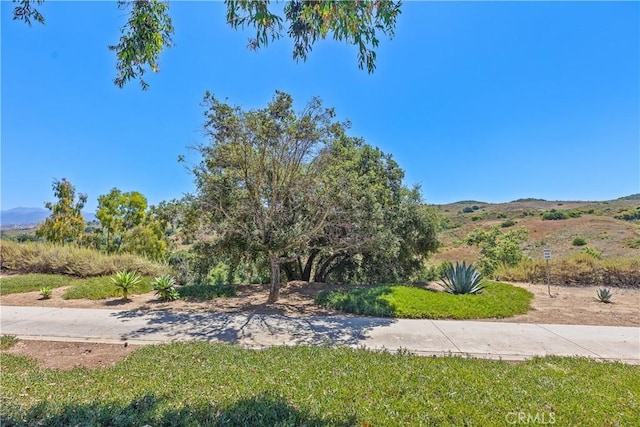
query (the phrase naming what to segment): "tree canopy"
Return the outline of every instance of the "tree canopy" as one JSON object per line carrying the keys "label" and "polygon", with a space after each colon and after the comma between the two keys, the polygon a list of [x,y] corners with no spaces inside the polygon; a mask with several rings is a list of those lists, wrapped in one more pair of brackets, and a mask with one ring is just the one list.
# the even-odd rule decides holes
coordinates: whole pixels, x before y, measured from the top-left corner
{"label": "tree canopy", "polygon": [[277,91],[272,100],[265,108],[247,111],[220,101],[208,92],[205,97],[205,128],[211,142],[198,146],[203,160],[193,169],[198,192],[195,197],[205,233],[213,247],[232,260],[242,258],[254,261],[267,258],[271,269],[270,302],[278,299],[281,266],[289,279],[326,281],[332,273],[337,278],[378,278],[405,277],[421,265],[421,259],[437,246],[434,223],[430,213],[421,207],[419,188],[407,189],[402,183],[404,173],[390,156],[358,139],[346,136],[348,124],[336,121],[333,108],[324,108],[318,98],[313,98],[299,114],[295,112],[291,95]]}
{"label": "tree canopy", "polygon": [[[401,2],[388,0],[365,1],[361,0],[337,1],[294,0],[285,2],[283,12],[276,12],[270,0],[224,0],[227,8],[226,21],[234,29],[251,27],[256,30],[255,36],[249,39],[248,48],[259,49],[280,38],[286,33],[293,41],[293,59],[305,61],[317,40],[329,37],[358,47],[358,64],[360,69],[366,68],[369,73],[375,71],[376,51],[381,33],[393,37],[397,18],[400,13]],[[138,79],[143,90],[149,86],[143,78],[147,71],[158,72],[160,55],[164,49],[172,46],[174,29],[169,11],[169,2],[157,0],[118,0],[118,7],[129,12],[128,20],[121,30],[121,36],[118,44],[108,47],[117,54],[116,68],[118,73],[113,82],[121,88],[131,79]],[[45,18],[34,5],[42,5],[45,0],[20,0],[14,10],[14,20],[20,20],[30,25],[34,21],[44,24]]]}
{"label": "tree canopy", "polygon": [[58,200],[56,203],[46,202],[45,207],[51,211],[51,215],[36,229],[36,236],[41,237],[50,242],[61,244],[81,237],[86,227],[86,222],[82,214],[82,210],[87,200],[86,194],[79,194],[76,201],[76,192],[75,188],[65,177],[60,180],[54,180],[52,186],[55,196]]}

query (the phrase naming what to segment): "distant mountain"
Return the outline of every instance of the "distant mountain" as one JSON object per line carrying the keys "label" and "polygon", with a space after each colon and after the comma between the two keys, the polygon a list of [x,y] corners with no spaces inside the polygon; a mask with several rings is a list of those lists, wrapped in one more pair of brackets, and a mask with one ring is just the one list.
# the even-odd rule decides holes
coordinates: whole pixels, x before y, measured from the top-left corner
{"label": "distant mountain", "polygon": [[[32,227],[45,220],[49,216],[50,212],[49,210],[42,208],[19,207],[0,211],[0,226],[3,228],[16,228],[16,226],[24,226],[25,228]],[[83,212],[83,216],[87,222],[97,219],[93,213]]]}

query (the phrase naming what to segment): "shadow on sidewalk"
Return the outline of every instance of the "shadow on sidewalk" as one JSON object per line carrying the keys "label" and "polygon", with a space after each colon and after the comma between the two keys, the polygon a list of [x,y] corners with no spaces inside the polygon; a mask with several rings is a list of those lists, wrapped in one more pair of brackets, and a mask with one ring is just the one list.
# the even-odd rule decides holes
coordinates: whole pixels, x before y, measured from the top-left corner
{"label": "shadow on sidewalk", "polygon": [[143,311],[135,310],[118,312],[111,315],[123,320],[144,318],[146,326],[123,335],[122,339],[161,339],[166,338],[170,340],[197,339],[254,345],[276,345],[280,344],[299,345],[316,345],[329,344],[356,345],[366,338],[366,333],[375,327],[391,325],[396,320],[389,318],[368,318],[344,316],[321,316],[297,317],[280,314],[248,313],[193,313],[162,311]]}

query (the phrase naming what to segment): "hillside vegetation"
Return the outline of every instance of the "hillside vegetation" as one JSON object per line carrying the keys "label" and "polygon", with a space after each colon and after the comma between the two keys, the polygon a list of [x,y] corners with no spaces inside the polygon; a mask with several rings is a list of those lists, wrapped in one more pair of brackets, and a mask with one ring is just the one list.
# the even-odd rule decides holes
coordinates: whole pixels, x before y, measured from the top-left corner
{"label": "hillside vegetation", "polygon": [[[488,228],[492,226],[500,226],[505,231],[512,228],[523,227],[528,231],[529,236],[524,253],[535,260],[543,258],[542,248],[551,248],[553,259],[561,259],[582,251],[583,247],[572,245],[575,238],[583,238],[587,246],[593,248],[602,254],[602,258],[640,258],[640,222],[636,220],[625,220],[617,217],[626,212],[634,211],[640,207],[640,195],[634,195],[614,200],[598,202],[578,201],[547,201],[539,199],[520,199],[507,203],[494,204],[475,201],[465,201],[435,206],[443,216],[439,238],[442,245],[439,253],[434,256],[435,262],[461,260],[474,261],[477,257],[478,249],[464,244],[465,237],[476,228]],[[543,215],[552,211],[567,215],[565,219],[543,219]]]}
{"label": "hillside vegetation", "polygon": [[[500,271],[501,277],[508,280],[543,281],[545,272],[543,248],[551,249],[552,278],[561,283],[578,285],[615,283],[616,286],[640,286],[640,222],[635,216],[640,209],[640,195],[636,194],[614,200],[597,202],[581,201],[549,201],[538,199],[520,199],[507,203],[494,204],[477,201],[465,201],[435,206],[442,216],[438,238],[441,244],[440,250],[429,261],[433,266],[446,261],[459,261],[476,262],[480,257],[480,248],[466,244],[467,237],[475,230],[499,227],[503,232],[523,228],[529,233],[523,247],[525,256],[531,259],[514,269]],[[616,280],[622,270],[623,280]]]}

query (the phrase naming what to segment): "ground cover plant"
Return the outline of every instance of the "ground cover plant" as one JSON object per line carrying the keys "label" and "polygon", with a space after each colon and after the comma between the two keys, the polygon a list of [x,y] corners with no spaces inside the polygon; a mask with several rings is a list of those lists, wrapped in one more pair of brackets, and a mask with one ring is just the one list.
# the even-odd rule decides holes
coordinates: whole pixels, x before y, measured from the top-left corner
{"label": "ground cover plant", "polygon": [[[285,426],[296,425],[321,426],[408,425],[505,425],[520,413],[551,419],[558,425],[635,425],[640,408],[640,371],[637,367],[616,363],[605,363],[576,358],[546,357],[515,364],[499,361],[467,359],[455,357],[427,358],[402,353],[394,354],[339,347],[275,347],[264,350],[249,350],[236,346],[193,342],[144,347],[112,367],[100,370],[76,369],[69,371],[40,369],[33,360],[13,355],[0,355],[3,368],[0,410],[2,425],[106,425],[117,426],[132,425]],[[82,393],[78,392],[77,384],[85,384]]]}
{"label": "ground cover plant", "polygon": [[122,270],[134,270],[145,276],[159,276],[165,274],[169,271],[168,267],[139,256],[130,254],[108,255],[92,249],[78,247],[70,245],[56,245],[45,243],[18,243],[4,240],[0,246],[0,266],[3,271],[14,273],[29,273],[60,274],[81,277],[89,277],[110,275]]}
{"label": "ground cover plant", "polygon": [[45,274],[25,274],[23,275],[16,275],[0,278],[0,295],[4,295],[16,293],[20,293],[36,291],[40,291],[44,286],[52,289],[75,284],[79,279],[63,275]]}
{"label": "ground cover plant", "polygon": [[315,300],[316,304],[351,313],[370,316],[408,318],[459,319],[500,318],[526,313],[529,309],[533,295],[527,290],[504,283],[492,282],[486,282],[482,294],[474,295],[455,295],[445,292],[439,292],[418,287],[406,286],[393,286],[389,285],[366,287],[355,287],[344,290],[330,290],[320,293]]}
{"label": "ground cover plant", "polygon": [[[110,276],[104,276],[84,278],[78,278],[61,275],[39,274],[24,274],[0,278],[0,295],[37,291],[41,291],[44,286],[52,289],[67,286],[71,286],[64,292],[63,299],[77,299],[86,298],[94,300],[110,298],[120,295],[120,291],[113,283]],[[132,294],[141,294],[149,292],[152,290],[151,282],[153,278],[147,276],[142,278],[141,282],[128,291]]]}

